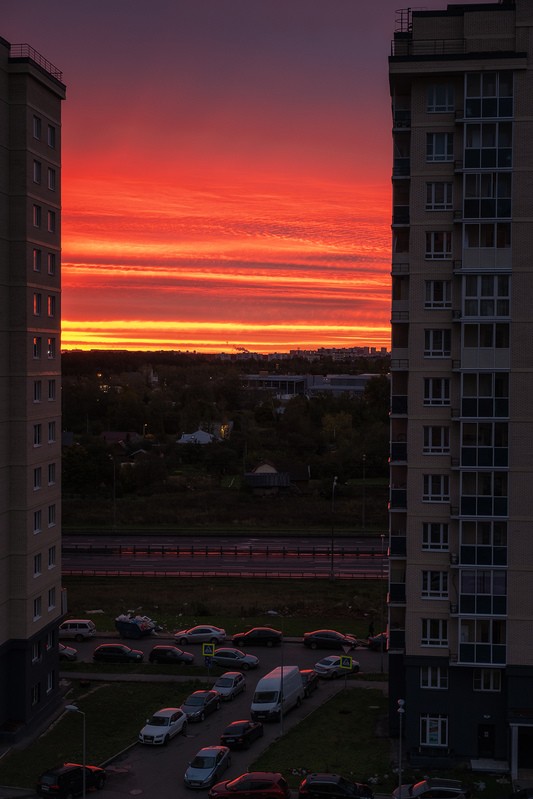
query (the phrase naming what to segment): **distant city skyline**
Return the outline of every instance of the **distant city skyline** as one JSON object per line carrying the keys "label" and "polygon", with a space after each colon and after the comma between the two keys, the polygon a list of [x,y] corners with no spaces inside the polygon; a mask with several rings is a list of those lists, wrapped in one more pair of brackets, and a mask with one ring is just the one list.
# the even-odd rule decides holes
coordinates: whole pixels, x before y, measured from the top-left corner
{"label": "distant city skyline", "polygon": [[[160,0],[155,4],[116,0],[89,6],[59,0],[8,2],[3,10],[1,35],[11,43],[27,42],[61,70],[69,91],[63,109],[63,254],[62,335],[64,348],[220,350],[237,346],[260,352],[324,346],[389,346],[390,302],[390,114],[386,62],[395,25],[397,0],[364,5],[350,0],[296,0],[278,4],[265,0]],[[441,8],[442,2],[429,0],[425,7]]]}

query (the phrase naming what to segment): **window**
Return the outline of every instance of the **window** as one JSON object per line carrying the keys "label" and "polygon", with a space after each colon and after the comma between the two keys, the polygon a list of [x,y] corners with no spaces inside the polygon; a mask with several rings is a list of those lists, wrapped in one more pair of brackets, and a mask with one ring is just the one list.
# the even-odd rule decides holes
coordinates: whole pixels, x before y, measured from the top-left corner
{"label": "window", "polygon": [[48,590],[48,610],[50,611],[54,609],[56,605],[56,591],[55,587],[53,587]]}
{"label": "window", "polygon": [[490,316],[509,316],[510,280],[510,275],[471,275],[465,277],[463,282],[464,316],[478,316],[485,317]]}
{"label": "window", "polygon": [[459,660],[464,663],[504,665],[506,657],[506,622],[502,620],[478,618],[480,619],[461,619],[460,631]]}
{"label": "window", "polygon": [[48,569],[52,569],[56,567],[56,545],[52,546],[48,549]]}
{"label": "window", "polygon": [[426,185],[426,210],[431,211],[435,211],[452,210],[453,206],[453,190],[451,182],[428,182]]}
{"label": "window", "polygon": [[36,534],[40,533],[42,530],[42,510],[35,510],[33,516],[33,533]]}
{"label": "window", "polygon": [[38,360],[41,356],[42,342],[41,336],[34,336],[33,339],[33,358]]}
{"label": "window", "polygon": [[40,117],[33,115],[33,137],[40,140],[42,135],[42,122]]}
{"label": "window", "polygon": [[460,573],[460,613],[470,613],[480,615],[504,615],[507,611],[507,590],[506,571],[502,569],[462,569]]}
{"label": "window", "polygon": [[446,83],[432,84],[428,87],[427,102],[427,113],[433,113],[453,112],[455,110],[454,95],[454,85]]}
{"label": "window", "polygon": [[41,184],[42,174],[42,165],[40,161],[34,159],[33,164],[33,182],[37,184]]}
{"label": "window", "polygon": [[423,477],[423,496],[422,498],[424,502],[447,502],[450,500],[449,487],[449,476],[440,474],[425,474]]}
{"label": "window", "polygon": [[513,127],[512,122],[484,122],[480,123],[466,123],[465,131],[464,168],[469,169],[510,169],[512,165],[512,143]]}
{"label": "window", "polygon": [[506,516],[508,512],[508,473],[503,471],[465,471],[460,474],[461,486],[461,515],[468,516]]}
{"label": "window", "polygon": [[433,523],[425,522],[422,526],[422,549],[427,550],[444,551],[448,550],[448,523]]}
{"label": "window", "polygon": [[508,465],[508,424],[504,422],[463,422],[461,426],[461,466],[475,466],[484,467],[499,466],[504,467]]}
{"label": "window", "polygon": [[448,598],[448,573],[444,571],[429,571],[424,570],[422,573],[422,598],[443,599]]}
{"label": "window", "polygon": [[496,117],[511,117],[513,113],[513,74],[509,71],[496,72],[470,73],[465,74],[465,117],[475,118]]}
{"label": "window", "polygon": [[42,427],[40,423],[33,425],[33,446],[40,446],[42,443]]}
{"label": "window", "polygon": [[512,206],[511,197],[512,191],[511,182],[511,172],[484,172],[480,173],[464,174],[464,198],[463,213],[465,218],[474,219],[512,217]]}
{"label": "window", "polygon": [[56,356],[56,341],[55,337],[49,337],[47,341],[47,357],[50,359],[54,359]]}
{"label": "window", "polygon": [[449,453],[450,449],[449,440],[449,427],[445,426],[423,426],[423,452],[426,454],[444,454]]}
{"label": "window", "polygon": [[55,401],[56,397],[56,381],[55,379],[52,379],[48,380],[48,400],[51,401]]}
{"label": "window", "polygon": [[480,324],[465,324],[463,327],[463,344],[465,348],[488,348],[505,349],[509,348],[509,323],[482,323]]}
{"label": "window", "polygon": [[55,211],[48,211],[47,220],[48,218],[48,224],[47,228],[49,233],[55,233],[56,231],[56,215]]}
{"label": "window", "polygon": [[56,257],[55,253],[48,253],[47,256],[48,274],[52,276],[56,274]]}
{"label": "window", "polygon": [[56,297],[53,295],[48,295],[47,302],[47,309],[48,317],[53,318],[56,314]]}
{"label": "window", "polygon": [[444,690],[448,688],[448,671],[447,667],[427,666],[422,666],[420,669],[420,687],[424,689],[437,689]]}
{"label": "window", "polygon": [[55,644],[55,637],[54,632],[55,631],[51,630],[47,633],[46,650],[48,651],[54,648]]}
{"label": "window", "polygon": [[31,687],[31,705],[33,706],[37,705],[40,701],[40,683],[37,683]]}
{"label": "window", "polygon": [[56,421],[52,421],[48,423],[48,443],[52,443],[56,441]]}
{"label": "window", "polygon": [[42,657],[42,648],[41,641],[34,641],[32,644],[32,662],[34,663],[40,661]]}
{"label": "window", "polygon": [[33,312],[34,316],[41,316],[42,299],[42,295],[39,293],[33,293]]}
{"label": "window", "polygon": [[451,298],[452,293],[451,288],[451,281],[447,280],[430,280],[425,282],[425,298],[424,307],[430,309],[440,309],[451,308],[452,301]]}
{"label": "window", "polygon": [[450,382],[449,378],[435,378],[424,378],[424,405],[437,406],[446,406],[450,405]]}
{"label": "window", "polygon": [[464,247],[468,249],[509,249],[511,246],[511,228],[510,223],[500,222],[492,222],[488,223],[467,223],[464,227]]}
{"label": "window", "polygon": [[57,505],[53,504],[48,507],[48,527],[50,527],[55,526],[56,522],[56,506]]}
{"label": "window", "polygon": [[47,138],[48,144],[51,148],[55,148],[56,146],[56,128],[52,125],[48,125],[48,133]]}
{"label": "window", "polygon": [[424,356],[435,358],[449,357],[451,353],[451,329],[426,329],[424,340]]}
{"label": "window", "polygon": [[39,228],[41,227],[42,219],[42,209],[40,205],[33,204],[33,226]]}
{"label": "window", "polygon": [[33,380],[33,403],[37,403],[41,402],[42,398],[42,380]]}
{"label": "window", "polygon": [[35,491],[41,489],[42,483],[42,471],[41,467],[36,467],[33,471],[33,487]]}
{"label": "window", "polygon": [[47,694],[51,692],[54,688],[54,684],[55,676],[53,671],[47,673],[46,681],[47,680],[46,686],[46,690]]}
{"label": "window", "polygon": [[47,172],[48,178],[48,189],[52,191],[56,191],[56,183],[57,185],[56,176],[56,170],[52,168],[48,168]]}
{"label": "window", "polygon": [[472,373],[462,375],[462,397],[461,414],[465,417],[507,417],[509,413],[509,378],[507,373]]}
{"label": "window", "polygon": [[41,617],[42,613],[42,600],[40,596],[33,599],[33,620],[36,621]]}
{"label": "window", "polygon": [[33,248],[33,271],[37,272],[41,272],[42,258],[42,250],[38,248]]}
{"label": "window", "polygon": [[448,743],[448,716],[440,714],[433,715],[429,714],[422,714],[420,717],[420,746],[443,747],[447,747]]}
{"label": "window", "polygon": [[426,133],[426,160],[429,162],[449,162],[453,160],[453,133]]}
{"label": "window", "polygon": [[52,485],[55,484],[56,478],[56,464],[51,462],[48,466],[48,485]]}
{"label": "window", "polygon": [[428,231],[426,234],[426,250],[425,255],[426,259],[450,259],[452,256],[452,235],[451,231]]}
{"label": "window", "polygon": [[42,572],[42,555],[39,553],[34,556],[34,568],[33,573],[34,577],[40,576]]}
{"label": "window", "polygon": [[470,521],[465,520],[460,523],[461,563],[467,564],[488,566],[492,565],[499,566],[507,566],[507,523],[503,521]]}
{"label": "window", "polygon": [[448,624],[446,619],[422,619],[422,634],[421,645],[423,646],[448,647]]}
{"label": "window", "polygon": [[501,671],[494,669],[475,669],[473,675],[473,690],[476,691],[501,692]]}

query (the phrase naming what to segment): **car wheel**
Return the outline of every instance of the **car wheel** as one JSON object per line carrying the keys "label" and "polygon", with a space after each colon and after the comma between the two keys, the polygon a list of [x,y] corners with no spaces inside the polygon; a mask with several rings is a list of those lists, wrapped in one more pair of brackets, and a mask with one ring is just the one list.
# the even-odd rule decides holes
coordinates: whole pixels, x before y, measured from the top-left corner
{"label": "car wheel", "polygon": [[103,775],[99,776],[96,782],[96,786],[97,790],[101,790],[104,788],[105,784],[105,777],[106,776]]}
{"label": "car wheel", "polygon": [[165,746],[167,746],[169,742],[169,735],[167,734],[164,739],[163,744]]}
{"label": "car wheel", "polygon": [[318,645],[316,641],[312,641],[310,644],[310,648],[313,650],[316,650]]}
{"label": "car wheel", "polygon": [[249,664],[247,663],[243,663],[242,666],[243,670],[246,671],[249,669]]}
{"label": "car wheel", "polygon": [[183,638],[183,636],[179,641],[180,644],[183,645],[187,644],[187,638]]}

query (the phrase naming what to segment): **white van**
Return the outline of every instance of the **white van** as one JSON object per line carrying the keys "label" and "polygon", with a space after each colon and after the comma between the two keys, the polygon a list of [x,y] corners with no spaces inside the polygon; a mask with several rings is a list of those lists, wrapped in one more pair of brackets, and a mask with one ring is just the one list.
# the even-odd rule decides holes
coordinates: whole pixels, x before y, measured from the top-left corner
{"label": "white van", "polygon": [[94,622],[90,620],[71,619],[60,624],[59,629],[59,639],[73,639],[79,642],[92,637],[96,636],[96,628]]}
{"label": "white van", "polygon": [[276,720],[280,718],[281,713],[285,714],[291,709],[300,705],[304,696],[304,688],[299,666],[283,666],[274,669],[258,681],[251,706],[251,716],[253,720]]}

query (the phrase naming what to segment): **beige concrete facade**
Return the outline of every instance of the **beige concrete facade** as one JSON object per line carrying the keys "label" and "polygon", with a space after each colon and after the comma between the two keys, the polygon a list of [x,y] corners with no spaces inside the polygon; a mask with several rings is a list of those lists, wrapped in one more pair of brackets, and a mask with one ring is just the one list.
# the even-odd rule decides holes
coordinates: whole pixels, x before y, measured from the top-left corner
{"label": "beige concrete facade", "polygon": [[389,619],[391,726],[398,731],[397,699],[405,699],[405,738],[412,764],[447,766],[465,758],[499,760],[517,777],[522,769],[533,768],[533,636],[533,529],[531,489],[533,482],[533,136],[533,4],[528,0],[452,5],[440,11],[403,11],[395,33],[389,65],[393,118],[392,373]]}
{"label": "beige concrete facade", "polygon": [[61,104],[66,92],[59,73],[48,61],[26,45],[13,45],[0,38],[0,309],[2,346],[0,357],[0,735],[10,736],[50,710],[58,695],[58,664],[57,627],[62,614],[61,573],[61,384],[60,358],[61,284]]}

